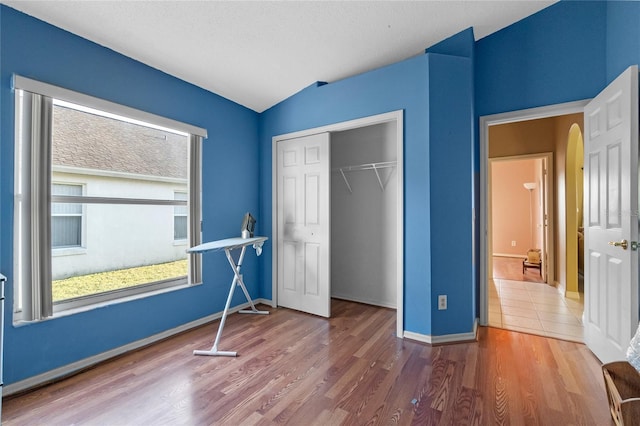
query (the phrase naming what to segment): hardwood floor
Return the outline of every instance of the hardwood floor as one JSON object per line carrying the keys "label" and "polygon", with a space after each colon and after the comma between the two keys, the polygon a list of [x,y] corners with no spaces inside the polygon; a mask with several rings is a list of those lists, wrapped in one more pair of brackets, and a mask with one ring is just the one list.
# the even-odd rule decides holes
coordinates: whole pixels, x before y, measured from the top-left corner
{"label": "hardwood floor", "polygon": [[481,327],[478,342],[433,346],[394,337],[396,311],[349,302],[333,300],[333,318],[325,319],[281,308],[260,307],[272,311],[268,316],[230,315],[219,349],[239,351],[238,358],[193,356],[192,350],[211,348],[218,322],[206,325],[105,363],[82,373],[23,395],[3,400],[3,425],[212,425],[287,424],[296,425],[409,424],[430,425],[559,424],[610,425],[611,421],[599,362],[584,345],[560,340]]}

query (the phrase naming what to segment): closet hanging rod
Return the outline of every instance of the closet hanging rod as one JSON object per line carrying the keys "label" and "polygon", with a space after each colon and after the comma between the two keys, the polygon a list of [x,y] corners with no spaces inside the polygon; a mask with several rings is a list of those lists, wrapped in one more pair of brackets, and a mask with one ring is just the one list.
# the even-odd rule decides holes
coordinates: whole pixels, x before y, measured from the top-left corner
{"label": "closet hanging rod", "polygon": [[378,173],[378,169],[391,168],[397,166],[397,161],[387,161],[389,162],[367,163],[357,165],[345,166],[333,169],[335,171],[339,171],[350,193],[353,193],[352,189],[344,172],[358,171],[365,170],[374,170],[377,179],[379,184],[382,191],[384,191],[386,185],[391,175],[390,173],[383,184],[379,171]]}
{"label": "closet hanging rod", "polygon": [[397,165],[397,161],[386,161],[388,162],[366,163],[355,165],[351,165],[334,168],[334,171],[344,171],[342,172],[351,171],[370,170],[394,167]]}

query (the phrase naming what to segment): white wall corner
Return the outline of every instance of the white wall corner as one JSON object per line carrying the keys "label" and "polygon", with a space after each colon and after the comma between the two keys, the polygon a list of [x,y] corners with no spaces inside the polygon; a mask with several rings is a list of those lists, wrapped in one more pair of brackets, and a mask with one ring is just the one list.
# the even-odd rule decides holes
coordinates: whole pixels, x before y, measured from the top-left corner
{"label": "white wall corner", "polygon": [[565,296],[566,288],[566,284],[558,281],[555,281],[554,283],[557,290],[563,297]]}

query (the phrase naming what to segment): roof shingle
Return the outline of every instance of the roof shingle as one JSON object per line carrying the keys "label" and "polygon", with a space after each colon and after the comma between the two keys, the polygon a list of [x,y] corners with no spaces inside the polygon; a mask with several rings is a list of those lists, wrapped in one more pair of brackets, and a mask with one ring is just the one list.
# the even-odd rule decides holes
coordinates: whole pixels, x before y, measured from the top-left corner
{"label": "roof shingle", "polygon": [[173,133],[101,116],[61,106],[55,104],[53,113],[52,164],[57,165],[162,177],[187,179],[187,169],[188,153],[188,137]]}

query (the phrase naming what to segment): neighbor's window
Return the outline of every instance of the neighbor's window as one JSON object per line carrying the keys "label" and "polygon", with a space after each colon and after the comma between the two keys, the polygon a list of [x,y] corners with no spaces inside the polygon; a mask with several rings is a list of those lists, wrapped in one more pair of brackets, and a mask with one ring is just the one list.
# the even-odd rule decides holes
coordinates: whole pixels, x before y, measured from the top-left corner
{"label": "neighbor's window", "polygon": [[[51,244],[53,249],[73,248],[82,247],[82,242],[83,209],[81,204],[59,203],[52,203],[51,210]],[[82,196],[83,190],[82,185],[72,184],[53,184],[51,192],[52,196],[63,195],[78,196]]]}
{"label": "neighbor's window", "polygon": [[[25,90],[16,90],[16,238],[17,302],[15,308],[17,320],[43,319],[58,311],[186,284],[200,282],[199,256],[186,254],[185,245],[175,244],[175,240],[184,240],[193,246],[200,241],[200,146],[202,133],[187,132],[193,127],[40,83],[35,87],[52,91],[50,95],[29,91],[33,80],[20,78]],[[75,102],[56,98],[58,93]],[[176,128],[165,126],[168,121]]]}
{"label": "neighbor's window", "polygon": [[[188,210],[186,206],[176,205],[178,206],[174,206],[174,241],[182,241],[187,239]],[[187,192],[174,192],[174,200],[187,201]]]}

